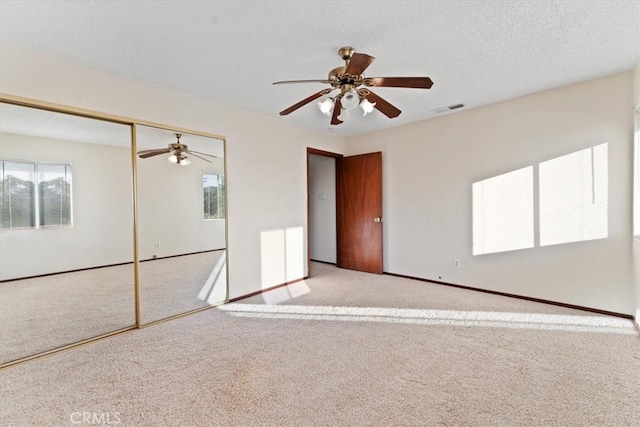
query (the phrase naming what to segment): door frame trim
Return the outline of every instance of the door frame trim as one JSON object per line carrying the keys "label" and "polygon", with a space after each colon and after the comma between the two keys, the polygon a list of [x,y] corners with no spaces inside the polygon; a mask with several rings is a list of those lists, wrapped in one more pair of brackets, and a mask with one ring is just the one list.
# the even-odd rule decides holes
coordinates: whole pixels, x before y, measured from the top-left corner
{"label": "door frame trim", "polygon": [[[315,155],[337,159],[345,156],[342,154],[336,153],[309,147],[307,147],[306,154],[306,175],[307,183],[306,187],[307,191],[307,230],[306,234],[307,248],[307,277],[311,277],[310,268],[311,259],[310,252],[310,180],[309,159],[311,155]],[[336,215],[339,208],[336,203]],[[337,173],[337,167],[336,169],[336,175]]]}

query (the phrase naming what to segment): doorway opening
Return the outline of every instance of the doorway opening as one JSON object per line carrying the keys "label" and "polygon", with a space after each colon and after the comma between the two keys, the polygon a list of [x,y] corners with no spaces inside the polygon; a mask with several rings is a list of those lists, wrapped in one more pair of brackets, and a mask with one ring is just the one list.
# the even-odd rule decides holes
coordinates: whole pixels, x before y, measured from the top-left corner
{"label": "doorway opening", "polygon": [[310,272],[310,263],[313,261],[337,265],[337,240],[336,217],[337,213],[336,196],[336,159],[341,158],[341,154],[329,152],[312,148],[307,148],[307,191],[308,197],[307,216],[308,266]]}
{"label": "doorway opening", "polygon": [[308,268],[310,272],[311,260],[334,264],[341,268],[380,274],[383,272],[382,247],[382,152],[346,156],[307,147],[307,197],[308,226],[307,231],[308,253]]}

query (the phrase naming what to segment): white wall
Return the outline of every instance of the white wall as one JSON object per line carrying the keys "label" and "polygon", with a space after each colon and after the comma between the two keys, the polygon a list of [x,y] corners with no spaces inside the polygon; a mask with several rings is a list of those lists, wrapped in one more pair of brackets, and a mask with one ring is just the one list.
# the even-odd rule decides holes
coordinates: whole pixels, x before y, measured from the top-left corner
{"label": "white wall", "polygon": [[[11,45],[3,44],[0,65],[0,90],[5,93],[161,123],[225,136],[227,140],[228,252],[230,298],[254,292],[262,288],[261,253],[260,233],[267,230],[301,227],[306,231],[306,146],[342,153],[344,146],[343,138],[317,133],[277,120],[277,111],[271,118],[210,102],[198,97],[122,78]],[[296,263],[302,263],[300,275],[307,275],[306,264],[307,246],[302,242],[295,248],[288,247],[288,251],[296,250]],[[288,257],[285,253],[279,253],[280,258]]]}
{"label": "white wall", "polygon": [[[634,172],[634,214],[636,219],[636,223],[640,223],[637,218],[640,217],[640,62],[634,69],[633,73],[634,77],[634,101],[635,123],[635,158],[636,164]],[[634,268],[635,286],[635,317],[636,321],[640,322],[640,237],[635,237],[633,243]],[[636,224],[634,232],[636,236],[640,236],[640,224]]]}
{"label": "white wall", "polygon": [[[382,151],[384,195],[384,270],[389,272],[623,313],[634,314],[632,244],[632,73],[625,73],[482,107],[476,108],[389,130],[351,138],[347,141],[347,155]],[[472,234],[471,187],[474,182],[538,163],[602,143],[609,144],[609,237],[604,239],[476,256],[472,256]],[[461,261],[461,268],[453,268],[453,258]]]}
{"label": "white wall", "polygon": [[[2,45],[0,92],[223,135],[227,137],[229,257],[230,298],[260,290],[263,284],[261,232],[306,228],[306,146],[349,155],[382,150],[384,171],[385,271],[450,282],[631,314],[634,310],[631,243],[632,75],[627,73],[453,114],[349,140],[313,132],[280,121],[203,100],[198,97],[121,78],[10,45]],[[473,257],[471,253],[471,183],[601,143],[609,142],[609,239]],[[460,269],[452,269],[453,257],[462,260]],[[301,243],[302,257],[295,256],[296,261],[306,259],[306,247]],[[305,264],[297,275],[307,274]],[[114,244],[114,253],[121,252]]]}
{"label": "white wall", "polygon": [[72,184],[73,228],[9,230],[0,232],[0,280],[16,278],[133,261],[132,243],[133,239],[132,219],[133,215],[130,150],[120,147],[64,141],[52,139],[3,133],[1,137],[0,158],[7,160],[22,160],[71,164]]}
{"label": "white wall", "polygon": [[637,110],[640,108],[640,63],[638,63],[634,69],[633,71],[634,79],[634,86],[633,90],[634,96],[634,109]]}
{"label": "white wall", "polygon": [[310,259],[332,263],[337,263],[336,220],[336,158],[316,155],[309,155],[309,196],[310,228],[309,233]]}

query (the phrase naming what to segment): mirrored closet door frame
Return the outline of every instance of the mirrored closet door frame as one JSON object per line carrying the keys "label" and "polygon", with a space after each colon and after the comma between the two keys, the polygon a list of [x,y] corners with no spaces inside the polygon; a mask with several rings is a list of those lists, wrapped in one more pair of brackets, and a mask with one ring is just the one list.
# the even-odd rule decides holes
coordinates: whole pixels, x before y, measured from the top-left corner
{"label": "mirrored closet door frame", "polygon": [[[140,206],[138,199],[138,167],[137,144],[137,126],[144,126],[179,133],[215,139],[221,142],[224,155],[224,180],[227,185],[226,138],[224,136],[141,120],[58,104],[6,94],[0,92],[0,103],[71,115],[129,126],[131,132],[130,155],[131,159],[133,220],[132,227],[134,294],[135,320],[132,325],[103,334],[45,351],[33,354],[14,360],[0,363],[0,369],[46,355],[68,349],[112,336],[123,332],[141,328],[208,309],[227,302],[229,298],[229,291],[228,268],[224,268],[225,280],[225,297],[223,301],[173,315],[166,318],[146,323],[142,323],[141,310],[141,295],[139,229],[138,215]],[[225,218],[224,234],[225,240],[226,263],[228,266],[228,210],[226,188],[224,194]]]}

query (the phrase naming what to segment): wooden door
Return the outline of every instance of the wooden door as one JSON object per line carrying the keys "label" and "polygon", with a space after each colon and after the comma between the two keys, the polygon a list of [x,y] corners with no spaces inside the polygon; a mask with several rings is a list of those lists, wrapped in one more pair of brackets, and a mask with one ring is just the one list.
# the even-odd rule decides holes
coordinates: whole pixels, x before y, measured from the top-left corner
{"label": "wooden door", "polygon": [[343,268],[380,274],[383,272],[382,251],[382,159],[381,152],[345,157],[336,159],[336,171],[337,175],[336,188],[337,222],[337,266]]}

